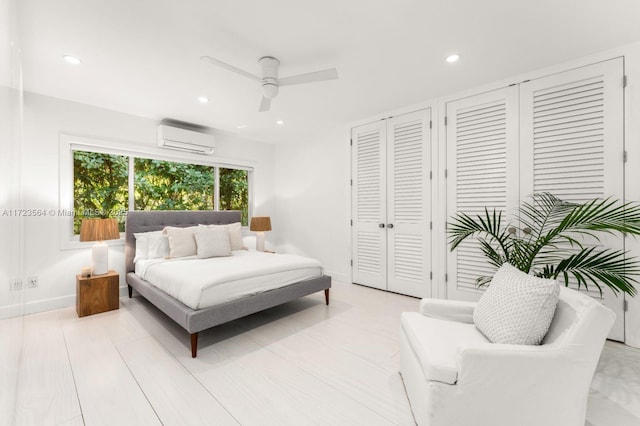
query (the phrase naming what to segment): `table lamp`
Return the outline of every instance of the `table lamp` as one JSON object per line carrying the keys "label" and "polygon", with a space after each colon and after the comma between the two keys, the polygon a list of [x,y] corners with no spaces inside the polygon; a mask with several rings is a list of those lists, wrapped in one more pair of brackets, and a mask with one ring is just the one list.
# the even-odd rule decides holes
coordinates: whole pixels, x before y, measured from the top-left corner
{"label": "table lamp", "polygon": [[108,273],[108,245],[103,241],[110,240],[119,239],[120,235],[116,219],[104,219],[97,218],[93,219],[83,219],[80,231],[80,241],[97,241],[92,250],[92,275],[102,275]]}
{"label": "table lamp", "polygon": [[252,217],[250,224],[250,230],[256,232],[256,251],[265,251],[265,237],[264,232],[272,230],[271,226],[270,217],[266,216],[267,217]]}

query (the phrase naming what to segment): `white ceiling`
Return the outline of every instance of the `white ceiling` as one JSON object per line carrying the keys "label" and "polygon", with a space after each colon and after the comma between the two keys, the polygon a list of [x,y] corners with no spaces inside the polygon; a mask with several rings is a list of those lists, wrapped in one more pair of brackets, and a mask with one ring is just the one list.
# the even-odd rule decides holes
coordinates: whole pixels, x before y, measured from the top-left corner
{"label": "white ceiling", "polygon": [[[268,142],[292,141],[325,128],[348,123],[379,113],[640,40],[640,0],[333,0],[311,1],[289,0],[180,0],[18,0],[24,75],[24,86],[26,90],[156,119],[169,118],[200,124]],[[258,58],[272,54],[281,60],[280,75],[284,76],[337,67],[339,80],[282,88],[269,113],[259,113],[260,88],[255,82],[199,60],[202,55],[209,55],[259,75]],[[76,55],[83,63],[73,67],[61,61],[64,54]],[[450,52],[459,52],[463,58],[456,64],[447,64],[444,59]],[[198,104],[197,97],[203,95],[210,99],[209,104]],[[274,124],[279,119],[286,121],[284,127]],[[240,123],[248,127],[238,130]]]}

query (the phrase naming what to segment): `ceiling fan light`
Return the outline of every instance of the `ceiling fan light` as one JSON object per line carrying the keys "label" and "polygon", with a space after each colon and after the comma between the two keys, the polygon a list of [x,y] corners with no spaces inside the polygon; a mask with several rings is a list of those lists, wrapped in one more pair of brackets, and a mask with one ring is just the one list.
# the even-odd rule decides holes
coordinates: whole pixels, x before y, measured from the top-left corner
{"label": "ceiling fan light", "polygon": [[278,86],[277,84],[269,83],[263,83],[262,88],[263,96],[269,99],[272,99],[276,97],[278,93]]}

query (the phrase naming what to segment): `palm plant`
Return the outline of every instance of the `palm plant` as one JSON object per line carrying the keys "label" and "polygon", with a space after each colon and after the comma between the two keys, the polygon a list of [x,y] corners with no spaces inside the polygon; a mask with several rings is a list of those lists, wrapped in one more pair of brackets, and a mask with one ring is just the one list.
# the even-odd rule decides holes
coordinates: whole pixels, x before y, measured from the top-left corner
{"label": "palm plant", "polygon": [[[639,282],[633,277],[640,275],[640,262],[635,258],[628,258],[626,251],[599,247],[593,243],[601,243],[600,236],[606,234],[640,235],[640,205],[633,203],[623,203],[610,199],[595,199],[582,204],[566,202],[548,193],[533,194],[531,203],[523,202],[518,210],[517,225],[506,222],[501,211],[485,209],[484,215],[471,216],[464,213],[458,213],[448,227],[450,247],[452,251],[468,238],[475,236],[490,264],[497,268],[507,262],[521,270],[539,277],[563,280],[566,286],[572,276],[580,287],[594,284],[602,294],[602,285],[606,285],[617,294],[621,292],[636,295],[634,284]],[[491,277],[479,277],[476,283],[480,286],[490,283]]]}

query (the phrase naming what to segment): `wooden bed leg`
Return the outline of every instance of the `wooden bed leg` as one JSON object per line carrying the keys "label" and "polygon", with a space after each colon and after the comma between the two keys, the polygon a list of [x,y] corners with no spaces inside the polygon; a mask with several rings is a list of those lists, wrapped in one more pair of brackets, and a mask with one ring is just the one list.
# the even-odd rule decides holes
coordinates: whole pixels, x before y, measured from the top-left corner
{"label": "wooden bed leg", "polygon": [[192,358],[196,358],[197,354],[198,334],[198,332],[191,334],[191,348]]}
{"label": "wooden bed leg", "polygon": [[132,292],[133,288],[129,285],[128,286],[128,294],[129,298],[132,298]]}
{"label": "wooden bed leg", "polygon": [[325,297],[326,306],[327,305],[329,305],[329,290],[331,289],[325,289],[324,291]]}

